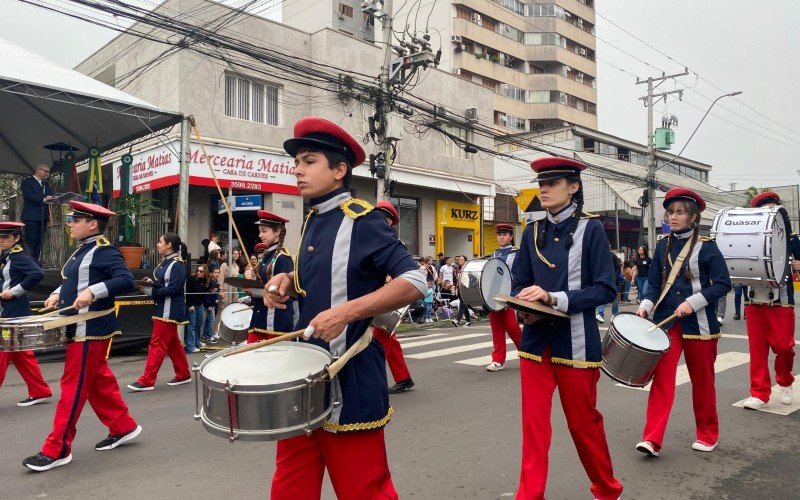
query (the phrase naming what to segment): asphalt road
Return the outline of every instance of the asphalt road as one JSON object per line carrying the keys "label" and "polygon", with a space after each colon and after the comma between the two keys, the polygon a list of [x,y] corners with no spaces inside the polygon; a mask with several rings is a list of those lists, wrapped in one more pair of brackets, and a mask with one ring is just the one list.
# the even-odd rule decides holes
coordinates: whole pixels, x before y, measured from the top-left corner
{"label": "asphalt road", "polygon": [[[13,403],[26,397],[24,384],[12,367],[0,394],[1,447],[0,452],[0,498],[141,499],[169,499],[266,498],[274,465],[274,443],[230,442],[208,433],[194,419],[194,385],[167,387],[173,369],[166,362],[155,392],[123,395],[144,431],[136,441],[111,451],[97,452],[92,447],[108,433],[87,404],[80,420],[70,465],[39,474],[25,470],[20,461],[38,450],[51,425],[55,403],[19,408]],[[403,498],[434,499],[476,498],[491,499],[514,497],[520,462],[519,360],[509,360],[502,372],[489,373],[480,365],[459,363],[482,357],[488,362],[491,349],[480,345],[490,341],[488,323],[468,328],[448,328],[411,332],[401,335],[416,387],[409,392],[391,397],[396,413],[386,431],[388,452],[395,485]],[[729,317],[722,331],[733,336],[719,340],[719,358],[732,360],[731,367],[717,373],[717,391],[721,429],[720,445],[712,454],[691,451],[694,434],[690,384],[680,384],[661,458],[647,458],[633,448],[640,438],[647,392],[619,387],[604,375],[599,385],[599,407],[603,413],[616,475],[625,487],[623,498],[671,499],[704,498],[800,498],[797,484],[798,438],[800,427],[797,413],[782,415],[744,410],[730,405],[748,396],[748,364],[739,353],[748,353],[746,341],[743,321],[732,321]],[[578,460],[557,397],[554,403],[548,499],[590,499],[589,483]],[[144,365],[144,355],[111,359],[111,365],[122,386],[135,380]],[[62,363],[43,364],[44,375],[57,393]],[[323,498],[335,498],[326,480]],[[194,354],[191,360],[202,361],[203,354]]]}

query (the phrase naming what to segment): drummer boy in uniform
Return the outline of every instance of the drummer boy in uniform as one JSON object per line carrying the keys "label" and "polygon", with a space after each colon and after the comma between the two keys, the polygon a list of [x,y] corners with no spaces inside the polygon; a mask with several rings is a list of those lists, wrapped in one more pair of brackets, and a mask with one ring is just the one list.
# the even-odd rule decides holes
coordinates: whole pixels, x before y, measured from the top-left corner
{"label": "drummer boy in uniform", "polygon": [[[495,372],[503,369],[506,357],[506,332],[518,350],[522,334],[515,311],[509,307],[501,310],[489,312],[488,316],[492,333],[493,345],[492,360],[486,367],[486,371]],[[514,225],[505,223],[500,223],[495,226],[499,248],[492,253],[490,257],[502,259],[510,270],[513,266],[514,259],[518,250],[513,244],[513,236]]]}
{"label": "drummer boy in uniform", "polygon": [[[373,316],[394,310],[422,298],[425,288],[425,277],[405,247],[379,213],[367,202],[351,198],[349,186],[353,168],[364,161],[365,155],[359,143],[337,125],[321,118],[307,117],[295,123],[294,137],[284,142],[284,149],[295,158],[295,174],[301,194],[312,206],[304,222],[293,272],[275,275],[266,286],[265,305],[282,309],[290,296],[297,296],[300,316],[296,328],[306,330],[307,341],[329,350],[333,356],[340,356],[366,333]],[[384,355],[378,343],[372,342],[348,362],[331,384],[330,395],[338,400],[324,426],[309,434],[279,441],[271,493],[273,499],[320,499],[323,475],[326,469],[338,498],[398,498],[389,471],[383,429],[394,412],[389,406]],[[387,274],[394,279],[384,285]]]}
{"label": "drummer boy in uniform", "polygon": [[118,249],[102,236],[109,220],[115,213],[95,204],[71,201],[72,214],[67,217],[71,236],[80,243],[61,271],[63,282],[48,298],[44,305],[49,308],[63,308],[74,305],[74,310],[62,313],[68,315],[108,310],[108,314],[67,326],[66,333],[68,340],[63,374],[61,380],[61,395],[57,404],[52,431],[45,441],[39,453],[24,460],[22,465],[39,472],[67,464],[72,460],[71,445],[76,433],[76,424],[87,399],[101,422],[109,428],[109,435],[94,446],[97,451],[110,450],[137,437],[142,429],[131,416],[120,392],[118,382],[107,362],[112,337],[121,333],[119,324],[113,310],[116,295],[133,289],[135,285],[132,275]]}

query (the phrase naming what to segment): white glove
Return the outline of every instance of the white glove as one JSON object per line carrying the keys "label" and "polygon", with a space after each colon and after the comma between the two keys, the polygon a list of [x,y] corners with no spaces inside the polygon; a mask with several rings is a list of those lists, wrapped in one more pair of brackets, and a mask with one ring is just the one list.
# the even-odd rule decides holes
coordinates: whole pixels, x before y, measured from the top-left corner
{"label": "white glove", "polygon": [[307,340],[314,334],[315,330],[314,326],[309,325],[305,330],[303,334],[303,339]]}

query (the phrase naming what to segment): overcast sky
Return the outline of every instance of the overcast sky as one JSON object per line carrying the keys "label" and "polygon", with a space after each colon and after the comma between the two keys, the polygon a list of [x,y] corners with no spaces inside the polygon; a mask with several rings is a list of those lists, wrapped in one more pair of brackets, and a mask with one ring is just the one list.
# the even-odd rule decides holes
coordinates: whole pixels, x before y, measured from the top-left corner
{"label": "overcast sky", "polygon": [[[682,72],[688,65],[691,75],[662,83],[658,90],[686,89],[681,103],[672,95],[666,104],[659,102],[655,107],[656,127],[660,123],[662,114],[675,114],[679,120],[673,154],[681,150],[713,99],[728,92],[743,91],[742,96],[721,99],[714,107],[684,152],[683,156],[714,165],[710,183],[726,190],[733,181],[740,190],[751,185],[765,187],[799,183],[800,164],[795,160],[800,152],[800,122],[796,84],[800,79],[800,2],[793,0],[776,0],[759,2],[739,0],[674,0],[670,2],[651,0],[596,0],[597,10],[598,99],[599,127],[601,131],[642,143],[646,141],[646,110],[638,98],[646,93],[646,85],[635,85],[635,75],[642,78]],[[115,36],[116,32],[11,0],[0,0],[0,18],[5,20],[1,37],[71,68]],[[140,4],[156,5],[153,0],[138,0]],[[280,14],[273,8],[268,8],[274,18]],[[45,0],[58,5],[60,0]]]}

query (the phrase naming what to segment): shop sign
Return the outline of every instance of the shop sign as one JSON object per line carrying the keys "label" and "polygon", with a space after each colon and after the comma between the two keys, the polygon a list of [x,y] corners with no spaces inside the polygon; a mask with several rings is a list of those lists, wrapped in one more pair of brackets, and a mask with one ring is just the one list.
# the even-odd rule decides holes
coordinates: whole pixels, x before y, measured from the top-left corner
{"label": "shop sign", "polygon": [[429,245],[431,246],[435,246],[436,242],[436,235],[432,234],[429,234]]}
{"label": "shop sign", "polygon": [[[257,211],[262,209],[262,195],[240,195],[238,196],[231,196],[227,197],[228,207],[233,211]],[[226,212],[225,207],[221,200],[218,200],[218,213],[222,214]]]}
{"label": "shop sign", "polygon": [[440,200],[437,200],[437,225],[450,227],[467,228],[480,228],[480,206],[477,204],[470,204]]}

